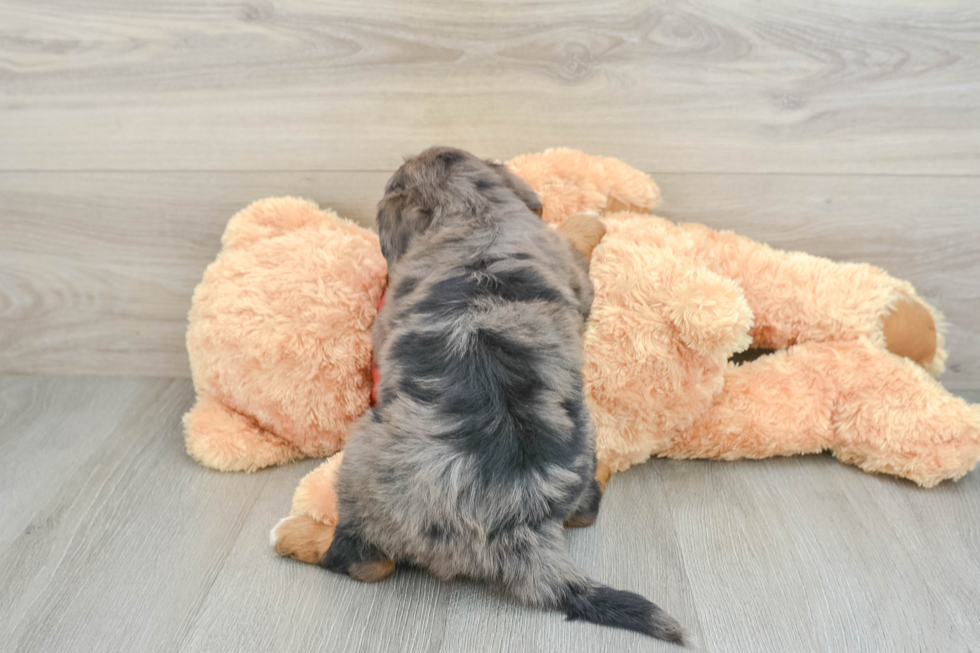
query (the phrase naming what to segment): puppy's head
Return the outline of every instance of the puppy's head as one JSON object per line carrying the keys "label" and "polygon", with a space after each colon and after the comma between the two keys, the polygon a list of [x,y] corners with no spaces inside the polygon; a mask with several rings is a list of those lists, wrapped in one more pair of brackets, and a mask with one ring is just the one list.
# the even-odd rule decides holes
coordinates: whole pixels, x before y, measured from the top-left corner
{"label": "puppy's head", "polygon": [[541,202],[529,185],[512,173],[503,165],[482,160],[466,151],[448,147],[433,147],[406,161],[387,183],[384,195],[378,206],[377,225],[382,251],[390,266],[410,248],[414,240],[433,226],[445,215],[457,216],[475,212],[478,208],[501,198],[516,196],[532,211],[540,215]]}

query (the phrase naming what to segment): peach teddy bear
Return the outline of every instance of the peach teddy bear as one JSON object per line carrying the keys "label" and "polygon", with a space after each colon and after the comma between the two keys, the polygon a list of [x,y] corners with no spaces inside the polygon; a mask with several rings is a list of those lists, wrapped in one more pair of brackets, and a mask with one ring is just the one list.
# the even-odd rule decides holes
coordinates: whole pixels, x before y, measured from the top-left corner
{"label": "peach teddy bear", "polygon": [[[926,486],[965,475],[980,457],[980,409],[950,395],[929,375],[941,373],[945,356],[939,314],[918,297],[911,285],[866,264],[837,263],[800,253],[782,252],[739,236],[689,224],[676,224],[647,214],[659,199],[659,190],[649,177],[617,160],[561,149],[512,159],[510,167],[537,191],[543,202],[543,219],[557,226],[577,212],[600,212],[607,232],[592,253],[591,275],[597,294],[585,334],[587,397],[596,423],[598,456],[606,469],[617,472],[653,456],[732,459],[828,451],[865,470],[899,475]],[[303,457],[330,455],[340,450],[350,425],[368,408],[371,393],[370,330],[387,272],[374,234],[304,201],[284,198],[258,201],[231,219],[223,238],[223,249],[195,292],[187,340],[198,401],[184,419],[188,452],[205,465],[224,470],[253,470]],[[341,459],[337,454],[303,479],[294,497],[293,518],[327,528],[333,519],[332,474]],[[286,542],[323,542],[327,534],[291,536],[279,528],[279,550],[301,558]],[[748,346],[778,350],[739,366],[729,360]]]}
{"label": "peach teddy bear", "polygon": [[[585,387],[596,425],[598,457],[615,472],[651,457],[738,459],[831,451],[840,459],[869,471],[901,475],[927,487],[966,474],[980,458],[980,408],[951,395],[929,375],[943,372],[945,358],[940,315],[918,297],[912,285],[867,264],[839,263],[801,253],[779,251],[744,237],[693,224],[675,224],[634,210],[652,208],[660,193],[650,178],[622,163],[565,149],[515,158],[509,165],[542,196],[545,221],[559,223],[578,210],[618,210],[604,217],[607,233],[593,252],[590,273],[597,293],[585,336]],[[778,351],[739,366],[729,361],[733,355],[750,347]],[[591,198],[582,188],[600,191]]]}

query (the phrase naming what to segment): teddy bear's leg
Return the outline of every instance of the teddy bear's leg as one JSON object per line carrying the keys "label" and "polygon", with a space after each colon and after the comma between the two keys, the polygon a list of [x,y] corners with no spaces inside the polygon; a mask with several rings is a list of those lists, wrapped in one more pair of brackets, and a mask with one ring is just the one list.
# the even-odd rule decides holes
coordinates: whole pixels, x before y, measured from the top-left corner
{"label": "teddy bear's leg", "polygon": [[821,452],[831,446],[833,433],[832,422],[833,406],[838,393],[834,383],[825,376],[808,354],[810,345],[801,345],[778,352],[739,366],[729,365],[724,374],[724,386],[709,408],[699,415],[689,427],[680,432],[654,454],[675,458],[705,458],[730,460]]}
{"label": "teddy bear's leg", "polygon": [[254,471],[269,466],[282,464],[306,456],[302,452],[286,441],[263,429],[251,418],[236,412],[206,394],[200,394],[195,405],[184,417],[185,443],[188,454],[204,465],[222,471]]}
{"label": "teddy bear's leg", "polygon": [[331,457],[301,480],[294,494],[290,515],[279,522],[270,532],[270,544],[278,555],[321,566],[347,575],[353,579],[362,582],[379,582],[395,571],[395,562],[385,558],[365,558],[356,552],[364,547],[353,546],[343,534],[332,554],[328,556],[337,537],[336,529],[338,521],[336,483],[338,471],[343,458],[343,451]]}
{"label": "teddy bear's leg", "polygon": [[834,411],[833,452],[841,461],[857,465],[866,471],[887,473],[907,478],[925,487],[931,487],[944,480],[959,478],[972,469],[980,456],[980,405],[970,405],[946,391],[939,383],[908,359],[892,355],[862,339],[830,346],[821,365],[836,382],[839,392]]}
{"label": "teddy bear's leg", "polygon": [[278,555],[310,564],[317,565],[326,555],[334,539],[336,523],[329,524],[319,521],[307,514],[299,514],[283,518],[270,533],[270,544]]}
{"label": "teddy bear's leg", "polygon": [[701,225],[679,225],[680,232],[689,236],[687,242],[700,262],[741,285],[755,316],[752,334],[754,347],[778,349],[804,342],[852,340],[862,336],[898,355],[912,359],[934,375],[943,372],[946,355],[942,333],[942,316],[919,297],[911,285],[867,264],[841,263],[798,252],[784,252],[731,233],[720,233]]}
{"label": "teddy bear's leg", "polygon": [[279,522],[271,531],[270,543],[278,555],[317,565],[323,559],[333,540],[337,519],[336,475],[343,457],[340,451],[304,477],[295,490],[290,515]]}
{"label": "teddy bear's leg", "polygon": [[870,472],[880,472],[905,477],[927,487],[962,476],[974,466],[980,456],[980,406],[971,406],[950,394],[913,362],[879,349],[866,339],[837,343],[805,343],[728,370],[723,391],[712,407],[657,454],[669,457],[735,459],[832,451],[838,458]]}

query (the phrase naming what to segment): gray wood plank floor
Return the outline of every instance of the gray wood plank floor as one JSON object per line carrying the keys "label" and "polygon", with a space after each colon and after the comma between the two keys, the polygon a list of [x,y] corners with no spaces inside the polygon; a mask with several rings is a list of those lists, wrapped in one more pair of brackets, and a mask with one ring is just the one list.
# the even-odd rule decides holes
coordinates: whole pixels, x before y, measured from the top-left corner
{"label": "gray wood plank floor", "polygon": [[[361,585],[312,567],[277,558],[268,547],[268,531],[287,511],[295,482],[317,463],[311,461],[249,475],[213,473],[194,464],[183,451],[179,418],[194,398],[187,379],[0,377],[0,651],[95,651],[630,651],[675,650],[672,646],[624,632],[565,622],[559,614],[520,608],[474,583],[441,583],[418,571],[403,571],[379,585]],[[976,651],[980,630],[980,472],[928,491],[890,478],[867,475],[826,455],[736,463],[654,460],[614,478],[595,527],[567,533],[570,550],[588,573],[613,585],[642,592],[670,610],[689,630],[696,650],[715,652],[768,651]],[[963,393],[976,402],[980,391]]]}

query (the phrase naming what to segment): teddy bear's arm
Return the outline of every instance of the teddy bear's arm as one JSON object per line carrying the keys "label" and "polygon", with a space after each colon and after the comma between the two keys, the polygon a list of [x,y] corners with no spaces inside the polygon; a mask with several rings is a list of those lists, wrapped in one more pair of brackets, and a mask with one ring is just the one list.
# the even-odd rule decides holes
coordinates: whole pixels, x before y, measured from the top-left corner
{"label": "teddy bear's arm", "polygon": [[910,283],[892,277],[880,269],[867,264],[841,263],[804,253],[782,251],[729,232],[717,232],[702,225],[678,225],[695,245],[697,258],[714,270],[740,284],[756,318],[751,333],[754,347],[781,349],[802,342],[843,341],[866,337],[876,344],[915,361],[934,374],[941,373],[946,355],[941,334],[942,318],[937,311],[921,300]]}
{"label": "teddy bear's arm", "polygon": [[202,465],[223,471],[255,471],[264,467],[284,464],[303,457],[307,454],[287,440],[276,435],[261,427],[253,417],[241,414],[205,393],[200,393],[194,407],[183,418],[186,451]]}

